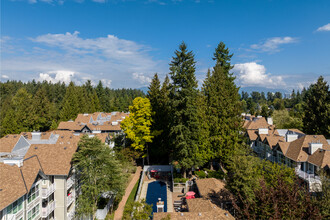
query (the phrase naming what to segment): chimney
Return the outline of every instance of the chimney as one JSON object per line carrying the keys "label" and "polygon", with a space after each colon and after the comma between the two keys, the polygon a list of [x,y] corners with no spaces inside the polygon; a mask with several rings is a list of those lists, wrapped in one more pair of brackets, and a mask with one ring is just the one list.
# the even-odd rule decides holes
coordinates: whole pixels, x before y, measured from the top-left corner
{"label": "chimney", "polygon": [[309,152],[311,155],[316,151],[319,149],[322,149],[323,144],[318,141],[317,143],[312,143],[314,142],[309,143]]}
{"label": "chimney", "polygon": [[287,133],[286,136],[286,142],[290,142],[294,141],[298,139],[298,134],[292,133]]}
{"label": "chimney", "polygon": [[30,134],[32,134],[32,140],[40,140],[41,138],[41,132],[38,132],[34,131]]}
{"label": "chimney", "polygon": [[268,134],[268,128],[259,128],[258,131],[259,136],[261,134]]}
{"label": "chimney", "polygon": [[273,125],[273,119],[270,117],[267,118],[267,122],[269,125]]}
{"label": "chimney", "polygon": [[157,207],[157,212],[164,212],[164,202],[160,200],[162,199],[160,198],[158,198],[158,202],[156,203]]}

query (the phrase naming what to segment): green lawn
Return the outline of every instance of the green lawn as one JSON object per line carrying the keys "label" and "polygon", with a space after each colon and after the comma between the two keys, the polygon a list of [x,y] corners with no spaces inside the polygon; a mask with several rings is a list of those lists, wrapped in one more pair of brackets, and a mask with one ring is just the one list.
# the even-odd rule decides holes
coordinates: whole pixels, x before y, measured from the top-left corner
{"label": "green lawn", "polygon": [[131,192],[129,196],[125,205],[125,207],[128,203],[133,202],[137,193],[138,188],[140,180],[140,178],[136,183]]}

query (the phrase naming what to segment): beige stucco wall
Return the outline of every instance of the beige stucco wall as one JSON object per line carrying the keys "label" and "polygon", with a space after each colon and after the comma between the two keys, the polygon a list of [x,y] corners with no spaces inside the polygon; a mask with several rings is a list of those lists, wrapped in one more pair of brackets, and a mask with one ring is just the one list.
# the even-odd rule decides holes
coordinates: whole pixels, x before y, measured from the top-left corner
{"label": "beige stucco wall", "polygon": [[66,196],[66,177],[64,176],[55,176],[54,179],[54,181],[56,185],[56,189],[54,193],[54,198],[56,202],[56,205],[54,213],[56,219],[66,220],[67,218]]}

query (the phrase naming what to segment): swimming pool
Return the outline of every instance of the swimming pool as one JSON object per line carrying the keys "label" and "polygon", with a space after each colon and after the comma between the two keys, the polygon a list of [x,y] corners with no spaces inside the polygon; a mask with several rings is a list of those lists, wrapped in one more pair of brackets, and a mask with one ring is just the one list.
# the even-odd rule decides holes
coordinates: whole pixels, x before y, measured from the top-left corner
{"label": "swimming pool", "polygon": [[156,181],[148,184],[146,199],[146,203],[148,204],[152,204],[153,206],[153,212],[157,212],[157,207],[156,203],[158,202],[158,198],[161,198],[162,201],[164,201],[164,212],[167,212],[167,187],[165,183],[160,181]]}

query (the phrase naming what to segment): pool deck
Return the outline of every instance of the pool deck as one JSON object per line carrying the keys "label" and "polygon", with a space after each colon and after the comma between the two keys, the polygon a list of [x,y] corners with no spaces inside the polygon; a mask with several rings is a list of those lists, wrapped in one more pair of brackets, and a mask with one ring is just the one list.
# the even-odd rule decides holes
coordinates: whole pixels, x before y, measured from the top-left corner
{"label": "pool deck", "polygon": [[[161,181],[166,183],[167,191],[167,212],[173,212],[173,206],[172,193],[170,184],[172,184],[168,181]],[[140,200],[145,199],[146,199],[147,191],[149,182],[150,183],[156,181],[156,179],[150,179],[146,180],[145,180],[142,187],[140,196]]]}

